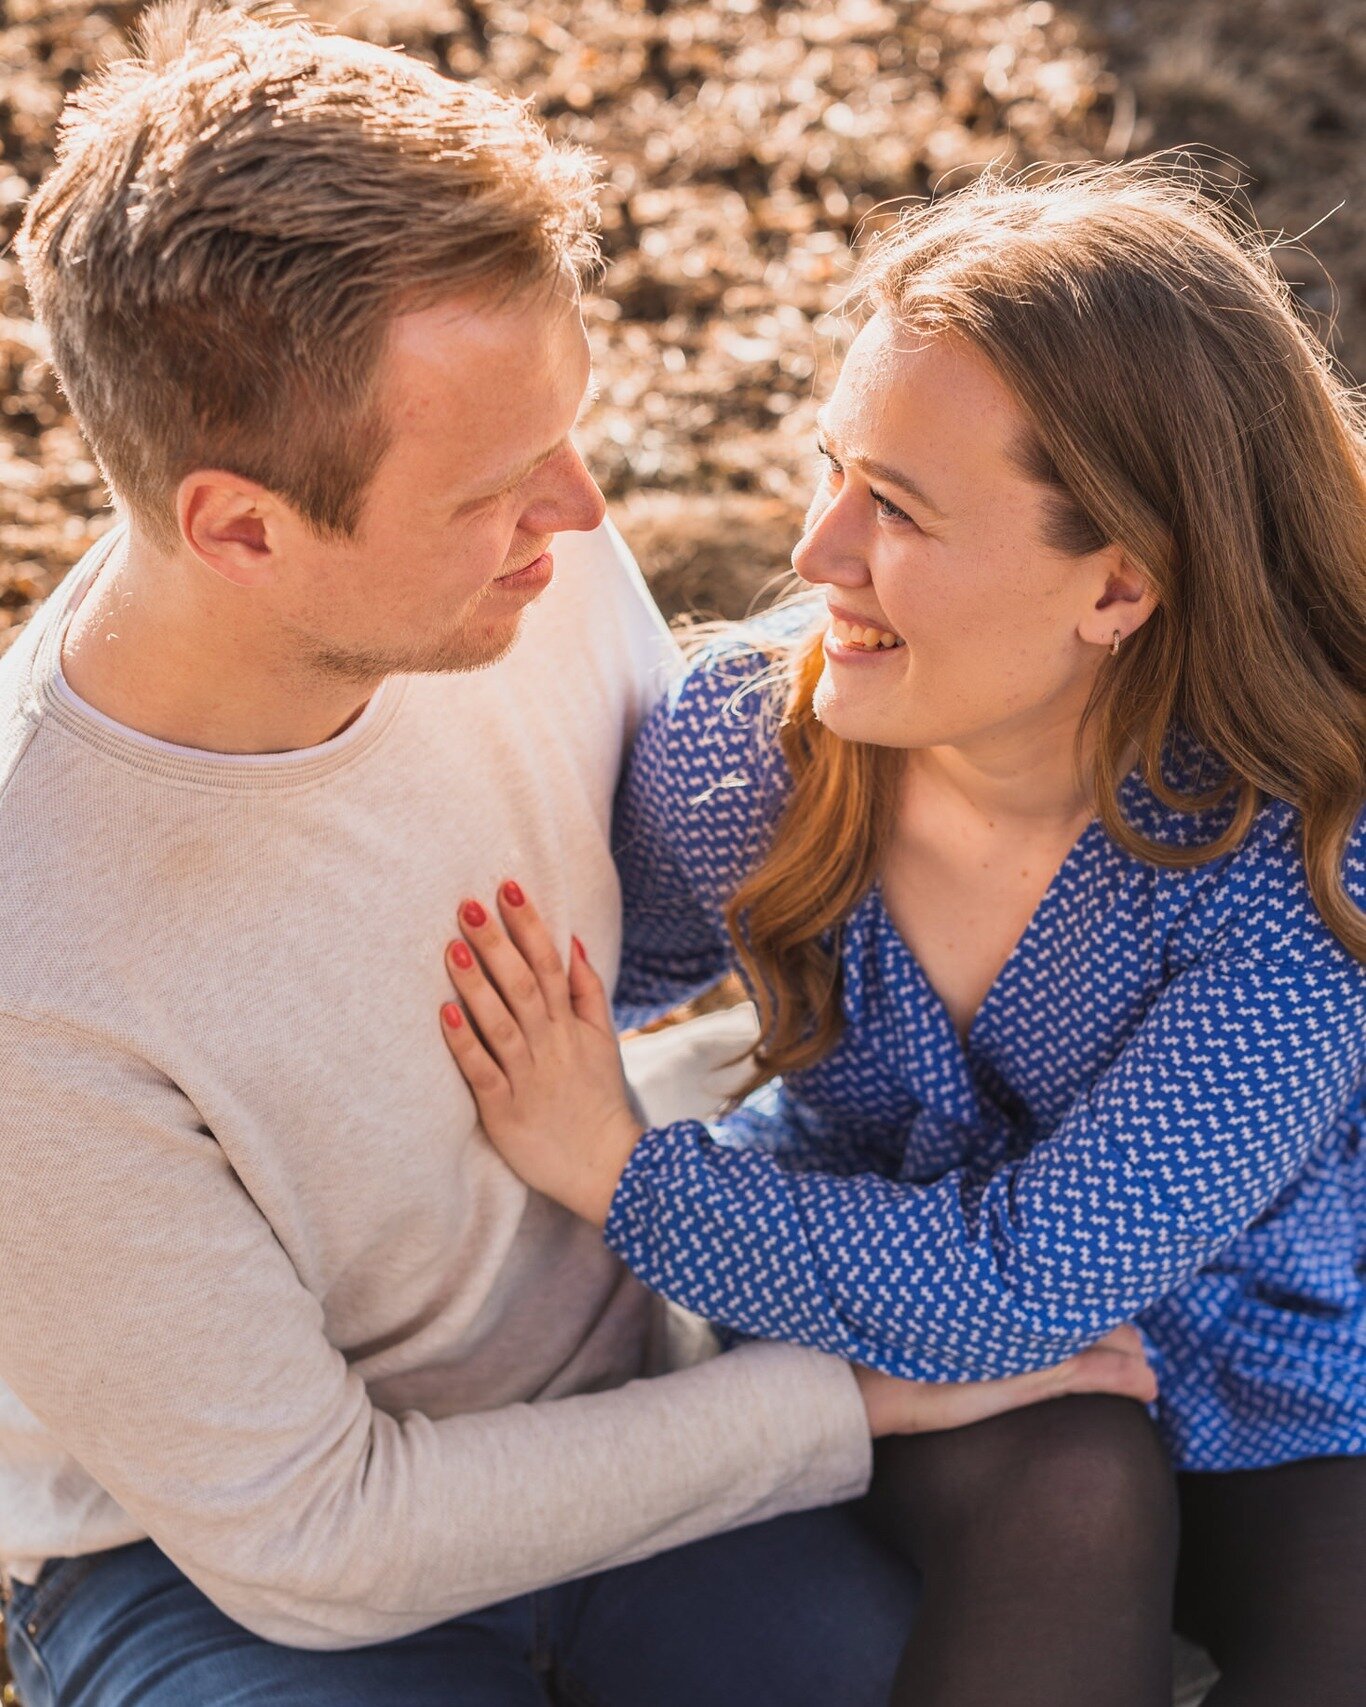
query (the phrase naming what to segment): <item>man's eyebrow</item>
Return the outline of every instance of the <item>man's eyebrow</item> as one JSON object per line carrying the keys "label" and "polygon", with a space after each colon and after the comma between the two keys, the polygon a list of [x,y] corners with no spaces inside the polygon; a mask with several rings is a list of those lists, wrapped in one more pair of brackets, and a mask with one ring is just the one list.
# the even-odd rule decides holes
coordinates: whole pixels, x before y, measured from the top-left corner
{"label": "man's eyebrow", "polygon": [[[502,493],[527,478],[560,451],[567,440],[563,438],[547,450],[531,458],[501,478],[499,482],[465,501],[471,503],[483,502]],[[600,393],[598,384],[593,377],[586,391],[575,422],[576,427],[587,410],[597,399]]]}
{"label": "man's eyebrow", "polygon": [[[879,462],[863,457],[855,457],[851,460],[860,470],[872,474],[885,483],[895,486],[901,491],[909,494],[937,517],[943,518],[944,512],[929,497],[918,483],[905,473]],[[827,424],[818,416],[816,424],[821,437],[827,444],[832,441]]]}
{"label": "man's eyebrow", "polygon": [[510,471],[496,483],[470,498],[466,499],[467,503],[482,502],[499,495],[527,478],[557,453],[565,442],[563,438],[553,446]]}

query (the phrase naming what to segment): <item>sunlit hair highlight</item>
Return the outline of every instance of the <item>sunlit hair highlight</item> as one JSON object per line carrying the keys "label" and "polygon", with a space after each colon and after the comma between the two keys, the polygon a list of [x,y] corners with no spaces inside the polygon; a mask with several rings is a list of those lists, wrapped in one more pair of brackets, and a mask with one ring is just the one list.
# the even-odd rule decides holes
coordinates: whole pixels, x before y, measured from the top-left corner
{"label": "sunlit hair highlight", "polygon": [[198,466],[228,469],[286,498],[321,535],[353,532],[364,490],[390,439],[375,381],[386,330],[395,314],[477,290],[500,298],[535,288],[572,290],[596,260],[594,178],[582,152],[552,145],[523,103],[447,78],[408,56],[323,31],[286,5],[170,0],[144,14],[129,57],[106,66],[66,104],[53,169],[31,199],[17,243],[25,278],[71,407],[115,495],[165,544],[176,536],[171,500],[180,479]]}
{"label": "sunlit hair highlight", "polygon": [[[1100,670],[1084,721],[1097,814],[1110,839],[1129,853],[1163,866],[1197,865],[1236,848],[1267,797],[1299,809],[1307,883],[1324,922],[1359,960],[1366,961],[1366,920],[1343,886],[1344,849],[1366,795],[1366,447],[1362,405],[1298,314],[1263,239],[1228,206],[1206,195],[1192,169],[1143,163],[1007,181],[988,175],[970,189],[911,211],[870,247],[857,278],[856,303],[923,337],[960,337],[987,358],[1023,407],[1031,436],[1015,449],[1022,471],[1051,490],[1048,544],[1075,555],[1118,544],[1157,592],[1157,611]],[[728,920],[761,1012],[756,1082],[812,1064],[840,1037],[839,936],[845,919],[876,880],[889,842],[905,752],[843,741],[818,724],[811,705],[822,667],[820,631],[788,653],[782,742],[794,786],[767,853],[733,899]],[[1220,833],[1194,845],[1154,844],[1125,819],[1119,789],[1136,753],[1144,781],[1165,804],[1190,813],[1224,803]],[[1186,793],[1163,774],[1163,755],[1178,732],[1209,757],[1205,782]]]}

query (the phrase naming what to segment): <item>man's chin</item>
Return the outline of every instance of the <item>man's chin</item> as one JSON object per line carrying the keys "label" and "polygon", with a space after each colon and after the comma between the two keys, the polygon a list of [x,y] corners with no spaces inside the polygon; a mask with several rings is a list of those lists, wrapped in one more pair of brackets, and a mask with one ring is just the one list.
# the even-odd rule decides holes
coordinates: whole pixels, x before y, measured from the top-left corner
{"label": "man's chin", "polygon": [[503,625],[482,624],[472,632],[470,625],[444,638],[433,637],[424,642],[383,654],[377,649],[344,654],[324,653],[317,661],[327,673],[358,682],[374,682],[390,675],[467,673],[486,669],[504,659],[516,644],[521,629],[521,611]]}
{"label": "man's chin", "polygon": [[415,649],[408,662],[399,666],[391,673],[436,674],[470,672],[485,669],[499,662],[511,652],[520,635],[521,622],[519,614],[504,627],[483,629],[475,634],[466,630],[440,641]]}

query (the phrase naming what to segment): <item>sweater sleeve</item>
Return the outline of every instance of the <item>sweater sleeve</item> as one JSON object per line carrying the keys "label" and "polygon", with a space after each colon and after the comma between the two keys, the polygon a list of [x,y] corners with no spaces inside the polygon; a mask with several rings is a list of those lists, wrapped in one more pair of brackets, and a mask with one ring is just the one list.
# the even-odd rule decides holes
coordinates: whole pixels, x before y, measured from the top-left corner
{"label": "sweater sleeve", "polygon": [[225,1613],[269,1640],[306,1647],[343,1647],[395,1637],[545,1584],[620,1564],[731,1526],[859,1494],[870,1466],[866,1416],[848,1368],[799,1347],[750,1346],[686,1370],[594,1394],[439,1418],[377,1410],[362,1379],[328,1337],[326,1312],[182,1090],[111,1037],[0,1015],[0,1134],[10,1166],[8,1201],[0,1223],[0,1375],[28,1410]]}
{"label": "sweater sleeve", "polygon": [[960,1167],[927,1184],[793,1172],[780,1163],[781,1142],[737,1151],[694,1121],[646,1133],[623,1174],[606,1227],[608,1241],[648,1285],[695,1310],[749,1334],[800,1341],[906,1377],[949,1381],[1006,1376],[1067,1357],[1184,1282],[1269,1207],[1360,1095],[1366,1067],[1366,972],[1321,923],[1301,881],[1295,893],[1232,919],[1203,956],[1171,980],[1128,1045],[1049,1136],[1024,1156],[983,1175]]}

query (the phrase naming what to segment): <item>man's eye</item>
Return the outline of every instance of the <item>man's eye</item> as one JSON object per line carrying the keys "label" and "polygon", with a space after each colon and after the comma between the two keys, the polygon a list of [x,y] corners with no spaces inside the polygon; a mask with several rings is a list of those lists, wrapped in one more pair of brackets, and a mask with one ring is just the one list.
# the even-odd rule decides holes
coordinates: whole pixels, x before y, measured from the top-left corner
{"label": "man's eye", "polygon": [[892,503],[881,494],[870,488],[870,495],[877,505],[880,514],[886,519],[915,525],[912,518],[908,514]]}
{"label": "man's eye", "polygon": [[827,464],[828,471],[833,474],[839,474],[843,472],[842,466],[828,450],[823,446],[818,445],[818,452]]}

